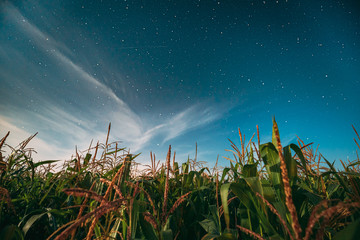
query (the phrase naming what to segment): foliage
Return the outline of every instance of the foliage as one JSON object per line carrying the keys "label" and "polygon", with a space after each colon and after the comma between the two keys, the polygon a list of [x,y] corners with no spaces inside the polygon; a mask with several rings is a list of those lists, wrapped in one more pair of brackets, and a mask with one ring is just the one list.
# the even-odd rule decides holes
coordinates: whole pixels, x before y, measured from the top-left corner
{"label": "foliage", "polygon": [[[240,148],[230,139],[232,158],[228,158],[230,166],[220,170],[217,165],[211,170],[196,158],[190,159],[180,165],[176,160],[170,145],[165,163],[157,161],[154,154],[150,153],[151,164],[140,171],[135,160],[138,155],[132,155],[124,148],[119,148],[117,143],[108,143],[110,127],[105,144],[98,143],[83,153],[77,151],[71,161],[65,162],[61,169],[54,169],[56,161],[34,162],[31,156],[33,150],[25,147],[36,134],[13,149],[5,143],[9,133],[1,140],[0,150],[7,146],[12,152],[4,158],[0,151],[0,239],[152,239],[157,240],[182,239],[356,239],[360,223],[360,160],[346,163],[342,162],[343,171],[336,170],[333,164],[312,148],[312,144],[306,144],[298,138],[298,144],[282,145],[277,125],[274,119],[272,142],[260,144],[259,130],[257,127],[257,142],[253,141],[254,135],[246,144],[245,137],[239,130]],[[354,128],[358,140],[359,136]]]}

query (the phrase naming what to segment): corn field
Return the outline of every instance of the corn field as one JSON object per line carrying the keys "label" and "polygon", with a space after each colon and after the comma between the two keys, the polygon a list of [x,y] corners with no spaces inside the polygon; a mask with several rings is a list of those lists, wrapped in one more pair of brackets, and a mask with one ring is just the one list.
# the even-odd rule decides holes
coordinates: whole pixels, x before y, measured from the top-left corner
{"label": "corn field", "polygon": [[[149,164],[140,170],[136,161],[137,155],[131,154],[116,142],[108,143],[110,128],[105,143],[89,147],[87,151],[75,153],[75,157],[56,170],[57,161],[34,162],[31,156],[33,150],[26,147],[35,134],[15,148],[5,144],[9,133],[1,139],[0,149],[9,148],[11,153],[5,156],[0,155],[0,239],[147,239],[151,240],[234,239],[289,239],[293,240],[324,239],[357,239],[360,232],[360,159],[346,162],[341,161],[341,169],[338,169],[315,149],[312,143],[306,144],[299,138],[297,144],[282,146],[278,128],[274,119],[273,123],[272,142],[261,144],[259,130],[247,141],[239,129],[240,146],[230,140],[230,150],[229,167],[221,168],[216,164],[213,168],[209,168],[195,157],[179,164],[170,145],[165,162],[157,161],[155,154],[150,153]],[[360,138],[354,127],[356,142],[358,149]]]}

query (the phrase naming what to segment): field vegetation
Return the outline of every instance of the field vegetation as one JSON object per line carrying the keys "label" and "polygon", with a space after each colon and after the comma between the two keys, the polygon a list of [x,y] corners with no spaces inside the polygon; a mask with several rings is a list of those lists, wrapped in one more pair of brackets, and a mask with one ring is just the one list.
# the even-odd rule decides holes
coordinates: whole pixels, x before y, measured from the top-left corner
{"label": "field vegetation", "polygon": [[[229,167],[221,168],[216,164],[213,168],[209,168],[195,157],[180,164],[170,145],[165,162],[157,161],[154,153],[150,153],[150,164],[141,169],[136,162],[137,155],[130,154],[126,148],[119,147],[119,143],[97,143],[84,152],[76,151],[75,157],[56,170],[56,161],[34,162],[31,156],[33,150],[26,147],[33,136],[14,148],[7,145],[6,140],[9,133],[1,139],[0,149],[11,148],[10,154],[0,157],[0,239],[139,239],[160,240],[187,239],[289,239],[293,240],[306,239],[358,239],[360,231],[360,161],[359,157],[354,161],[341,162],[341,170],[337,168],[318,152],[312,143],[306,144],[299,138],[297,144],[282,146],[277,125],[274,119],[273,124],[272,142],[260,144],[259,130],[247,141],[239,129],[240,143],[237,145],[230,139],[230,150]],[[355,142],[359,148],[360,138],[354,127],[356,137]]]}

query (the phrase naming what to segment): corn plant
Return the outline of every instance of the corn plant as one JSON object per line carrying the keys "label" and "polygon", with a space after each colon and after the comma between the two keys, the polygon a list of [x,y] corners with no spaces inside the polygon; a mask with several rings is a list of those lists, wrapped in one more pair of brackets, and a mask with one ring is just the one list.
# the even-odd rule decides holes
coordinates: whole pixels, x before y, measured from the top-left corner
{"label": "corn plant", "polygon": [[[201,161],[197,160],[197,145],[194,159],[189,158],[182,163],[176,160],[176,155],[169,146],[168,154],[164,162],[156,160],[155,154],[150,153],[150,163],[140,172],[136,160],[137,156],[130,153],[117,142],[109,143],[110,124],[105,143],[97,143],[83,152],[76,150],[70,161],[66,161],[60,171],[54,168],[55,161],[34,162],[31,156],[34,150],[26,147],[35,134],[15,148],[6,145],[7,135],[1,139],[0,150],[6,147],[10,150],[10,154],[3,157],[0,151],[0,239],[143,239],[164,240],[187,239],[306,239],[357,239],[360,222],[360,160],[341,162],[342,170],[338,169],[313,147],[313,143],[306,144],[299,138],[296,144],[282,145],[277,124],[274,119],[273,123],[272,142],[261,143],[258,126],[256,132],[248,141],[239,129],[240,147],[229,139],[233,158],[227,158],[230,166],[220,169],[216,164],[212,171]],[[359,147],[360,138],[353,126],[356,135],[355,144]]]}

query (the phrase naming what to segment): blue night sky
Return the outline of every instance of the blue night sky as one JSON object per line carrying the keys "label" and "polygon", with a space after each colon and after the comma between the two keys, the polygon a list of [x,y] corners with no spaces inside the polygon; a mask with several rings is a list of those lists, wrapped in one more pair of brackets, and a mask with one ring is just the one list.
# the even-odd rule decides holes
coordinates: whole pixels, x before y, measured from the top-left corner
{"label": "blue night sky", "polygon": [[[142,152],[140,160],[148,162],[150,149],[164,160],[169,143],[177,151],[177,161],[185,161],[188,155],[193,158],[197,142],[199,160],[206,161],[212,166],[218,156],[230,156],[228,138],[239,144],[237,129],[241,129],[249,140],[259,124],[262,144],[271,140],[272,116],[276,117],[284,145],[296,141],[296,134],[307,143],[313,142],[328,160],[354,160],[356,156],[355,134],[352,129],[352,123],[360,132],[360,8],[357,0],[281,0],[261,1],[249,0],[215,1],[209,0],[147,1],[86,0],[20,1],[0,1],[0,128],[1,138],[10,129],[9,144],[15,145],[35,132],[40,132],[31,145],[38,153],[34,159],[69,159],[76,146],[83,151],[89,146],[91,139],[104,141],[109,121],[112,125],[111,140],[118,141],[135,153]],[[222,160],[221,165],[228,165],[227,160]]]}

